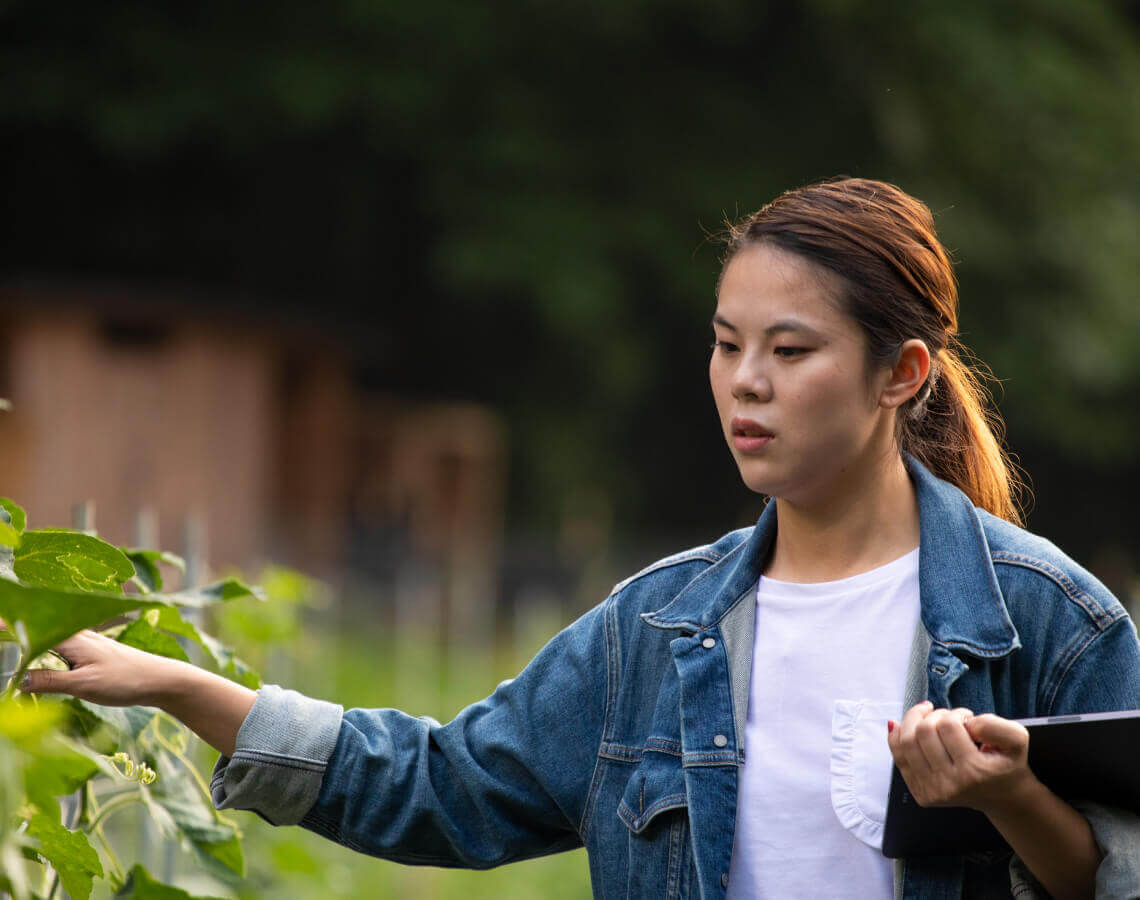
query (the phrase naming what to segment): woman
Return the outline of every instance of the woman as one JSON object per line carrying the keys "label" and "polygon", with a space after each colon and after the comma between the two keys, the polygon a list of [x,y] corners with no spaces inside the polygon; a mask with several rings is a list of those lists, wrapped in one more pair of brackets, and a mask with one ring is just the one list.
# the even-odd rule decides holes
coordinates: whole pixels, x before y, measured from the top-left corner
{"label": "woman", "polygon": [[[889,184],[848,178],[788,192],[733,228],[718,289],[710,379],[726,439],[748,488],[773,497],[756,526],[660,561],[617,586],[607,600],[553,639],[521,674],[444,726],[392,710],[348,710],[269,685],[258,694],[179,662],[153,657],[85,631],[60,645],[72,671],[30,673],[27,690],[67,692],[102,703],[157,705],[177,716],[223,753],[211,786],[218,806],[253,809],[276,824],[297,823],[362,852],[410,863],[483,867],[585,845],[597,897],[908,896],[1116,896],[1139,891],[1140,820],[1130,814],[1092,807],[1078,811],[1042,787],[1027,766],[1027,732],[1009,718],[1140,707],[1140,644],[1123,608],[1099,583],[1052,545],[1018,528],[1009,470],[989,425],[977,379],[955,350],[957,288],[927,207]],[[973,806],[986,814],[1016,852],[915,859],[895,867],[879,853],[891,757],[921,803]]]}

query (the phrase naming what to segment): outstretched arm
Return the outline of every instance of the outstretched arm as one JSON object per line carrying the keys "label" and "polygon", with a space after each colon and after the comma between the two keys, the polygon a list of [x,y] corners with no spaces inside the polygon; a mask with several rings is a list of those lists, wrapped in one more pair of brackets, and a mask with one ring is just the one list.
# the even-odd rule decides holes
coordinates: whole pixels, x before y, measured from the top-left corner
{"label": "outstretched arm", "polygon": [[890,723],[888,739],[894,759],[917,802],[929,806],[966,806],[982,810],[1050,895],[1060,898],[1094,896],[1097,871],[1102,857],[1087,819],[1038,780],[1028,765],[1028,731],[1018,723],[990,714],[974,717],[968,709],[934,709],[928,701],[909,709],[900,724]]}
{"label": "outstretched arm", "polygon": [[55,650],[72,666],[68,671],[42,669],[29,672],[21,689],[34,693],[64,693],[99,704],[113,706],[142,705],[158,707],[182,721],[201,738],[225,756],[233,756],[237,732],[257,697],[254,691],[185,662],[153,655],[118,642],[92,631],[82,631],[60,644]]}

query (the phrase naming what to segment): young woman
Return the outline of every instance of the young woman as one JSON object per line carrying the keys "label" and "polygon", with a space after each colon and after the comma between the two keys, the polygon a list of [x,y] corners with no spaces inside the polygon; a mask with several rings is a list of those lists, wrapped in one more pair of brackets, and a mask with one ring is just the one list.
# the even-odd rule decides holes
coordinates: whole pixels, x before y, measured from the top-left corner
{"label": "young woman", "polygon": [[[607,898],[883,897],[1134,896],[1140,893],[1140,818],[1108,807],[1073,808],[1046,789],[1027,766],[1027,732],[1011,718],[1140,707],[1140,644],[1125,611],[1103,586],[1049,543],[1018,528],[1010,476],[974,374],[956,348],[957,295],[952,268],[925,206],[889,184],[849,178],[788,192],[733,228],[718,289],[710,379],[726,440],[748,488],[773,497],[756,526],[660,561],[618,585],[608,599],[553,639],[520,675],[443,726],[393,710],[348,710],[270,685],[255,693],[179,662],[153,657],[85,631],[59,646],[72,671],[30,673],[27,690],[65,692],[106,704],[146,704],[166,708],[223,753],[211,784],[217,806],[253,809],[275,824],[297,823],[360,851],[407,863],[482,867],[586,845],[595,895]],[[917,859],[895,866],[881,855],[882,823],[892,757],[920,803],[976,807],[989,817],[1013,851]]]}

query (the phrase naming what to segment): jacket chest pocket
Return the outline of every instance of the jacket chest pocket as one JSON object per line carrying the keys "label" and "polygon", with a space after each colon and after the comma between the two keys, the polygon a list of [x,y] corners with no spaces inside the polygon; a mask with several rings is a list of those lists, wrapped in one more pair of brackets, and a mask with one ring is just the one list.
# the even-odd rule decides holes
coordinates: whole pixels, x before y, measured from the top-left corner
{"label": "jacket chest pocket", "polygon": [[628,898],[648,897],[687,900],[698,897],[688,821],[688,803],[680,758],[648,750],[630,776],[618,806],[618,816],[628,828]]}

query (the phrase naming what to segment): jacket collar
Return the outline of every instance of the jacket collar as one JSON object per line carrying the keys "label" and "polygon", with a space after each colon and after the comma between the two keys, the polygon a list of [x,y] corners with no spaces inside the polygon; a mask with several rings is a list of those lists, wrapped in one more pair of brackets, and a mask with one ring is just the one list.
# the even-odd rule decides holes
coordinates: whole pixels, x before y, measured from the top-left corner
{"label": "jacket collar", "polygon": [[[912,456],[904,457],[916,489],[920,519],[920,589],[922,621],[933,642],[983,658],[1002,657],[1021,646],[999,586],[978,511],[958,488],[936,477]],[[768,503],[750,536],[692,581],[662,609],[641,616],[649,624],[657,628],[702,631],[716,624],[740,601],[753,594],[776,533],[776,504]]]}

